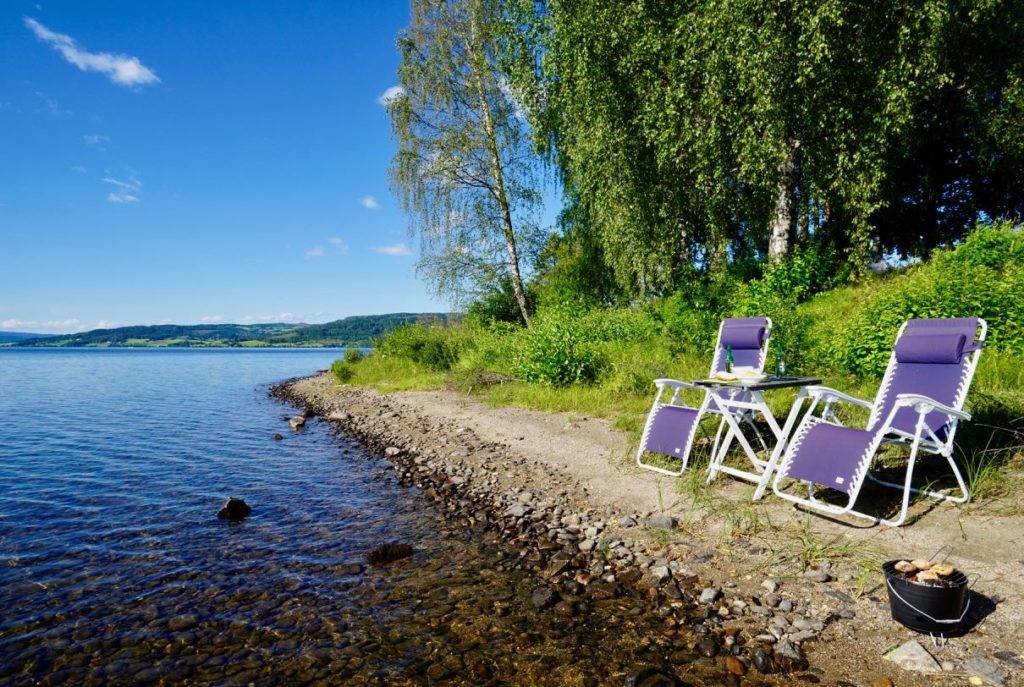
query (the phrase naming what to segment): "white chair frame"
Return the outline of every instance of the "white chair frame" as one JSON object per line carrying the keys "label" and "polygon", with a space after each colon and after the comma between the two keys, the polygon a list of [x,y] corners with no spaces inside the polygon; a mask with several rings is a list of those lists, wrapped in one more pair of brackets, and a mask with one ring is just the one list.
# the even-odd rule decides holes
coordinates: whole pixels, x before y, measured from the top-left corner
{"label": "white chair frame", "polygon": [[[688,382],[665,378],[653,380],[658,390],[651,408],[647,416],[636,456],[636,462],[639,467],[669,476],[677,477],[682,475],[687,467],[695,434],[705,414],[721,414],[711,401],[711,390]],[[701,404],[697,407],[698,415],[686,440],[686,449],[683,455],[677,458],[682,462],[678,470],[672,470],[643,461],[643,454],[656,416],[661,407],[668,405],[691,408],[680,395],[683,390],[693,390],[703,393]],[[765,317],[765,333],[760,350],[757,368],[759,372],[763,370],[766,361],[773,324],[770,317]],[[721,336],[727,320],[723,320],[720,324],[715,345],[715,352],[711,364],[709,377],[717,370],[722,353]],[[712,455],[716,455],[718,447],[726,423],[723,418],[718,425],[713,444]],[[661,399],[667,390],[673,391],[669,400],[663,403]],[[742,420],[753,425],[752,414],[744,414]],[[763,446],[764,442],[758,431],[758,436]]]}
{"label": "white chair frame", "polygon": [[[971,351],[956,393],[954,405],[950,407],[926,396],[915,394],[900,394],[864,452],[854,479],[855,485],[846,504],[840,507],[815,498],[815,484],[801,481],[808,489],[808,497],[802,497],[784,490],[782,484],[794,456],[807,431],[815,424],[823,422],[844,426],[833,410],[834,403],[840,402],[870,410],[867,427],[875,426],[883,410],[883,401],[897,364],[895,344],[874,403],[859,399],[825,386],[807,386],[808,409],[796,431],[773,481],[773,492],[781,498],[833,516],[849,515],[894,527],[902,525],[908,515],[910,495],[916,493],[955,503],[964,503],[970,498],[965,481],[953,457],[954,439],[959,420],[970,421],[970,416],[963,407],[976,370],[987,333],[987,323],[978,317],[979,333],[975,341],[976,347]],[[911,487],[915,463],[920,452],[944,457],[953,473],[961,494],[952,495],[932,490]],[[903,493],[901,509],[897,518],[888,521],[853,509],[866,478],[887,487],[901,489]],[[882,444],[911,446],[903,484],[881,480],[871,473],[870,465]],[[910,407],[919,415],[912,435],[891,425],[896,415],[901,409]],[[945,439],[939,439],[924,420],[931,411],[941,413],[949,418]],[[896,336],[897,342],[906,330],[908,322],[904,322]],[[814,414],[820,404],[820,414]],[[802,404],[804,399],[798,398],[797,403]]]}

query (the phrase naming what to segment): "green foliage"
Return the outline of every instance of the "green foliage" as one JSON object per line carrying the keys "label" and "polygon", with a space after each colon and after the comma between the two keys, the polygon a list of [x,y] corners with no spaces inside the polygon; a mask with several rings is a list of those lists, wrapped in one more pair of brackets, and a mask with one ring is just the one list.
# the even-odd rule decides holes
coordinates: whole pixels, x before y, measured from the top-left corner
{"label": "green foliage", "polygon": [[605,362],[592,336],[593,332],[587,330],[579,313],[569,308],[548,311],[541,317],[536,318],[531,328],[520,333],[512,352],[511,369],[516,376],[526,381],[552,386],[565,386],[573,384],[594,382]]}
{"label": "green foliage", "polygon": [[462,330],[456,328],[437,325],[402,325],[375,341],[375,356],[404,358],[425,366],[431,370],[442,371],[450,369],[456,361],[465,342],[461,336]]}
{"label": "green foliage", "polygon": [[332,363],[331,370],[332,374],[338,382],[343,384],[349,382],[353,377],[355,373],[353,367],[354,361],[347,361],[347,355],[345,360],[337,360]]}
{"label": "green foliage", "polygon": [[351,364],[357,363],[365,357],[364,353],[358,348],[350,348],[345,351],[344,358],[344,362]]}
{"label": "green foliage", "polygon": [[420,237],[423,255],[418,271],[437,292],[463,300],[502,278],[510,280],[523,323],[528,323],[530,315],[521,268],[544,239],[537,222],[541,185],[529,131],[507,77],[512,65],[530,56],[521,52],[514,28],[503,4],[481,0],[412,0],[410,25],[399,37],[400,66],[398,72],[400,91],[386,103],[398,145],[389,176],[411,221],[410,229]]}
{"label": "green foliage", "polygon": [[980,316],[989,323],[988,345],[993,348],[1019,353],[1024,352],[1024,300],[1019,295],[1024,292],[1024,239],[1020,230],[1006,222],[992,225],[981,225],[957,250],[937,252],[931,262],[910,269],[892,278],[862,306],[862,310],[844,329],[838,330],[831,347],[835,355],[834,364],[860,375],[879,376],[884,370],[899,326],[907,319],[917,317],[957,317]]}
{"label": "green foliage", "polygon": [[816,242],[833,246],[859,272],[870,253],[924,256],[938,246],[961,239],[979,216],[1006,217],[1024,214],[1024,134],[1018,122],[1024,117],[1024,14],[1014,0],[869,3],[732,0],[697,3],[587,3],[555,0],[537,4],[533,32],[541,59],[540,79],[548,107],[530,114],[588,220],[588,239],[600,246],[619,288],[632,297],[657,297],[686,286],[691,266],[724,275],[728,262],[765,257],[771,225],[788,231],[790,243],[800,247]]}

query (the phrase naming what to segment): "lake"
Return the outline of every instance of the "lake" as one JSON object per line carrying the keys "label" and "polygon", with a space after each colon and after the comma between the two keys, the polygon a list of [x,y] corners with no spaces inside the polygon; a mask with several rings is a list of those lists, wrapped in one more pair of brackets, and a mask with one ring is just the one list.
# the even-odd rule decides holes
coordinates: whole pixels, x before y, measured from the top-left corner
{"label": "lake", "polygon": [[[536,614],[529,601],[538,578],[521,569],[517,553],[482,534],[447,522],[415,488],[400,486],[389,463],[315,418],[303,431],[291,432],[285,419],[297,411],[267,396],[268,384],[330,366],[338,350],[0,349],[0,632],[0,683],[7,684],[340,684],[565,684],[620,684],[631,667],[652,660],[650,638],[664,633],[660,618],[643,618],[619,600],[569,617]],[[388,566],[367,566],[367,553],[382,542],[411,542],[416,555]],[[243,497],[254,510],[239,524],[217,519],[216,513],[227,496]]]}

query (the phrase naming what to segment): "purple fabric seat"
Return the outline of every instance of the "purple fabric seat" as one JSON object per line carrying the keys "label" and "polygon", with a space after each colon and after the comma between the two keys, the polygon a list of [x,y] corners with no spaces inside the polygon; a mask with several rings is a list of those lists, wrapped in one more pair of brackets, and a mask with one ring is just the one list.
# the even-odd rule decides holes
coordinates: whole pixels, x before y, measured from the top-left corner
{"label": "purple fabric seat", "polygon": [[865,430],[843,427],[821,421],[809,428],[798,446],[794,446],[795,454],[787,472],[787,476],[850,493],[856,481],[857,474],[876,433]]}
{"label": "purple fabric seat", "polygon": [[[669,475],[679,475],[685,469],[696,430],[703,413],[709,411],[709,394],[746,394],[744,392],[699,389],[691,384],[670,380],[656,380],[659,390],[648,416],[635,461],[641,467]],[[759,371],[763,369],[772,322],[768,317],[728,318],[721,325],[710,372],[712,374],[725,368],[727,347],[732,348],[734,365],[739,366],[749,366]],[[643,461],[644,452],[660,453],[679,460],[682,466],[677,470],[671,470]],[[700,408],[692,408],[686,405],[679,396],[679,389],[699,390],[706,395]],[[672,398],[666,402],[662,402],[662,394],[668,389],[673,389]]]}
{"label": "purple fabric seat", "polygon": [[646,442],[646,450],[678,458],[685,455],[699,416],[698,410],[693,408],[670,405],[662,405],[657,411],[651,422]]}
{"label": "purple fabric seat", "polygon": [[[902,512],[896,520],[882,522],[899,526],[906,517],[910,492],[918,492],[961,503],[968,497],[964,481],[952,457],[952,438],[958,421],[969,417],[961,411],[976,367],[987,327],[981,318],[909,319],[900,332],[865,429],[848,428],[814,415],[816,405],[824,399],[843,400],[842,395],[824,387],[817,387],[814,403],[795,433],[783,459],[773,487],[775,493],[789,500],[834,514],[851,514],[874,519],[852,509],[865,477],[904,490]],[[918,451],[944,456],[952,469],[963,495],[956,497],[910,486]],[[904,484],[882,482],[868,473],[870,464],[881,443],[913,442]],[[779,485],[788,478],[834,489],[849,495],[849,502],[843,509],[809,498],[804,499],[785,492]],[[910,401],[900,399],[904,394],[923,398]],[[936,407],[935,402],[952,410],[944,411]]]}

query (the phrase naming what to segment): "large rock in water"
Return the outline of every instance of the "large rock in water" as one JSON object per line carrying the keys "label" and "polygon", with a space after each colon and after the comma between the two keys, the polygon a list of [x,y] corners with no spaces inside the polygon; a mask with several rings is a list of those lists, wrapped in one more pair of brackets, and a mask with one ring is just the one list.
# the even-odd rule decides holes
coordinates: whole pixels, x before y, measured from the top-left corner
{"label": "large rock in water", "polygon": [[252,508],[243,500],[232,497],[229,497],[220,510],[217,515],[218,518],[239,521],[245,518],[252,512]]}
{"label": "large rock in water", "polygon": [[306,418],[300,415],[298,416],[292,417],[289,421],[290,428],[294,431],[298,430],[304,427],[306,423]]}
{"label": "large rock in water", "polygon": [[368,558],[368,562],[375,565],[393,562],[412,555],[414,551],[411,545],[393,542],[379,546],[369,553]]}

